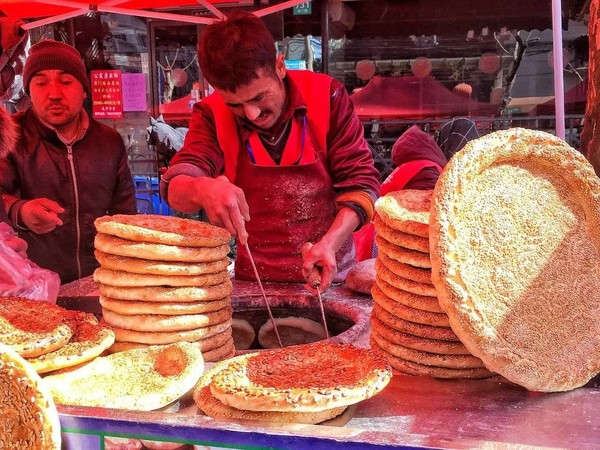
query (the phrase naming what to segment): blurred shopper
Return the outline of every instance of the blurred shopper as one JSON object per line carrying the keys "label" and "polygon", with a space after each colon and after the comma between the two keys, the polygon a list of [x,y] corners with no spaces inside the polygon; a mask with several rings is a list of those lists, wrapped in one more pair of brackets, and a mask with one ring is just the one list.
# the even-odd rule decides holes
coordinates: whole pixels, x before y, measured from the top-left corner
{"label": "blurred shopper", "polygon": [[[13,150],[15,145],[17,134],[16,127],[12,119],[6,110],[0,105],[0,159],[6,158],[9,152]],[[26,258],[27,242],[12,233],[6,233],[9,237],[4,241],[8,246],[23,257]],[[9,220],[4,207],[4,203],[0,196],[0,222],[5,224],[3,227],[7,224],[10,225]]]}
{"label": "blurred shopper", "polygon": [[436,140],[443,152],[447,160],[450,160],[453,155],[465,146],[467,142],[468,142],[481,136],[474,121],[468,118],[462,117],[456,117],[458,118],[453,118],[443,123],[436,132]]}
{"label": "blurred shopper", "polygon": [[63,283],[90,275],[98,265],[93,255],[95,231],[93,221],[102,215],[119,213],[132,214],[136,213],[134,188],[124,145],[118,132],[90,118],[81,107],[89,92],[86,71],[79,54],[74,48],[56,41],[44,40],[31,47],[24,69],[23,82],[25,91],[31,98],[32,106],[13,116],[19,128],[19,139],[15,150],[0,162],[0,187],[10,221],[21,237],[27,241],[29,258],[40,266],[58,272]]}
{"label": "blurred shopper", "polygon": [[[364,138],[364,131],[343,85],[329,76],[308,71],[285,70],[284,55],[277,55],[273,38],[261,20],[249,12],[235,12],[228,18],[209,26],[203,33],[199,46],[199,60],[202,72],[217,92],[195,105],[183,148],[173,157],[170,168],[163,176],[163,194],[174,209],[188,213],[204,209],[211,223],[227,228],[238,240],[235,276],[242,279],[255,279],[248,255],[243,246],[248,243],[262,279],[270,281],[295,282],[307,280],[315,268],[322,272],[321,291],[326,290],[334,279],[341,280],[355,260],[351,233],[371,220],[374,202],[379,190],[379,174],[374,165],[371,152]],[[315,244],[302,255],[301,246],[309,242]]]}

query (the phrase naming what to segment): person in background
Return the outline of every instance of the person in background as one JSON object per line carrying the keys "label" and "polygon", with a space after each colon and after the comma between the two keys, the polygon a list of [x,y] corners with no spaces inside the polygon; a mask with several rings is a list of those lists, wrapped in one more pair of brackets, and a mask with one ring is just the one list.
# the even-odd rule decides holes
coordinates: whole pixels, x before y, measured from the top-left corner
{"label": "person in background", "polygon": [[[11,117],[5,109],[0,105],[0,158],[5,158],[9,152],[13,150],[16,142],[17,133],[15,125]],[[15,234],[6,239],[5,242],[9,248],[13,250],[24,258],[27,258],[27,242],[20,238]],[[10,225],[9,220],[4,207],[4,204],[0,196],[0,223],[2,223]]]}
{"label": "person in background", "polygon": [[39,266],[58,272],[63,284],[90,275],[98,265],[94,254],[95,219],[106,214],[136,214],[134,187],[123,142],[118,132],[90,118],[81,107],[89,92],[87,75],[79,54],[73,47],[51,40],[43,40],[31,47],[23,73],[23,85],[32,102],[32,106],[12,116],[20,129],[16,148],[0,161],[0,189],[11,224],[28,244],[28,257]]}
{"label": "person in background", "polygon": [[[364,138],[364,131],[343,85],[329,76],[308,71],[285,70],[284,56],[276,53],[273,37],[260,19],[250,13],[239,11],[205,29],[199,44],[199,60],[202,72],[216,92],[195,105],[183,148],[173,157],[170,168],[162,177],[161,190],[172,208],[188,214],[203,209],[212,224],[225,227],[238,239],[235,278],[256,280],[244,245],[248,244],[261,278],[268,281],[291,282],[309,281],[316,268],[322,278],[320,289],[324,292],[334,279],[341,281],[355,260],[351,234],[372,219],[374,201],[379,191],[379,174],[374,165],[372,154]],[[309,283],[306,288],[314,293],[314,287]]]}
{"label": "person in background", "polygon": [[[416,126],[412,126],[401,135],[394,144],[391,151],[392,162],[396,167],[393,171],[384,181],[381,186],[381,196],[391,192],[405,189],[428,190],[433,190],[443,168],[447,164],[447,159],[433,137]],[[361,261],[376,256],[377,252],[374,242],[374,226],[371,224],[353,236],[357,250],[357,259]]]}
{"label": "person in background", "polygon": [[474,121],[468,118],[462,117],[456,117],[445,122],[437,129],[435,136],[436,141],[443,152],[447,160],[450,160],[453,155],[465,146],[467,142],[481,136]]}

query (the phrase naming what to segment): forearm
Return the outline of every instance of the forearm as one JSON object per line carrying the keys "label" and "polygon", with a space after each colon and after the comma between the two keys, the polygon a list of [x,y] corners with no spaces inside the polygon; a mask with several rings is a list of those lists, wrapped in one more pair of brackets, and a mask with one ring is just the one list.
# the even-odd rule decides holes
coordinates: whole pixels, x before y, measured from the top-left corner
{"label": "forearm", "polygon": [[197,187],[200,180],[199,178],[186,175],[178,175],[170,180],[168,186],[168,202],[171,207],[176,210],[188,214],[194,213],[204,207],[201,193]]}
{"label": "forearm", "polygon": [[332,249],[334,253],[338,251],[347,239],[355,230],[360,224],[361,220],[358,214],[350,208],[346,207],[341,207],[338,211],[336,216],[332,224],[320,241],[323,244]]}

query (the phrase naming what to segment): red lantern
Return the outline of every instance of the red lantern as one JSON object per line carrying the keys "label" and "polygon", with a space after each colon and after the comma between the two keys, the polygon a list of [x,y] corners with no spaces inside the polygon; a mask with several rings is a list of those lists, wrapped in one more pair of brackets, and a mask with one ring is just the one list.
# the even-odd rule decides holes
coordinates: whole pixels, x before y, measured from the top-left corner
{"label": "red lantern", "polygon": [[426,57],[419,57],[411,62],[411,71],[415,77],[422,78],[428,76],[431,72],[432,68],[432,64],[430,60]]}
{"label": "red lantern", "polygon": [[465,97],[470,98],[472,93],[472,86],[466,83],[460,83],[453,87],[453,92],[457,94]]}
{"label": "red lantern", "polygon": [[500,65],[500,58],[496,53],[486,52],[480,57],[478,65],[479,69],[484,73],[491,74],[495,72],[499,69]]}
{"label": "red lantern", "polygon": [[370,60],[360,60],[356,65],[356,73],[357,77],[361,80],[366,81],[370,80],[374,75],[376,71],[376,66],[374,62]]}
{"label": "red lantern", "polygon": [[182,69],[181,68],[177,68],[172,70],[171,75],[171,80],[174,86],[179,87],[183,87],[187,83],[188,77],[187,73]]}

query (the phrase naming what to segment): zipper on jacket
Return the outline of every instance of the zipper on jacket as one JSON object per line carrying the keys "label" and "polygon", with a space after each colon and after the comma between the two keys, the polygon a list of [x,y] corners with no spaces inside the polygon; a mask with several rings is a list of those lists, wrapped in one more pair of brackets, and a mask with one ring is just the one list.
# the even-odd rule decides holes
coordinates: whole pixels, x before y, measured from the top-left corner
{"label": "zipper on jacket", "polygon": [[81,238],[80,215],[80,206],[78,188],[78,184],[74,165],[73,156],[73,150],[72,145],[67,145],[67,156],[69,163],[72,176],[75,198],[75,215],[76,237],[76,259],[77,267],[78,279],[82,278],[81,260],[80,256]]}

